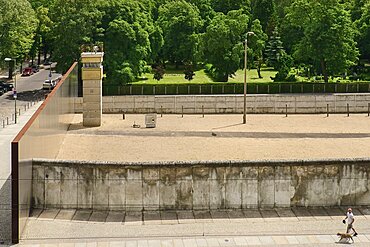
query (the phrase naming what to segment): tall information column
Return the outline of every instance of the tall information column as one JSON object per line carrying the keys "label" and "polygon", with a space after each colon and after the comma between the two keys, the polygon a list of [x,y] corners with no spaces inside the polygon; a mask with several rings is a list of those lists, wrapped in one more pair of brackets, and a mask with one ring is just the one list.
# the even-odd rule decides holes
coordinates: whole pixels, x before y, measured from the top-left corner
{"label": "tall information column", "polygon": [[83,66],[82,69],[83,91],[83,126],[90,127],[96,127],[101,126],[102,110],[102,89],[103,67],[102,65],[104,53],[102,52],[85,52],[81,54]]}

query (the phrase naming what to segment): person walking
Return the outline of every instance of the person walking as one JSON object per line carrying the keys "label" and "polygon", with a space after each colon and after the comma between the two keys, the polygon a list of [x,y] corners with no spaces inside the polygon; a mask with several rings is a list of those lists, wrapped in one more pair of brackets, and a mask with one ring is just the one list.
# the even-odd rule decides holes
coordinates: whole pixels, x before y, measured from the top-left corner
{"label": "person walking", "polygon": [[354,217],[352,210],[352,208],[348,208],[346,216],[343,220],[342,222],[345,224],[346,224],[346,219],[347,221],[347,233],[350,233],[351,230],[353,230],[354,234],[353,236],[357,236],[358,235],[354,228],[353,229],[353,224],[355,220]]}

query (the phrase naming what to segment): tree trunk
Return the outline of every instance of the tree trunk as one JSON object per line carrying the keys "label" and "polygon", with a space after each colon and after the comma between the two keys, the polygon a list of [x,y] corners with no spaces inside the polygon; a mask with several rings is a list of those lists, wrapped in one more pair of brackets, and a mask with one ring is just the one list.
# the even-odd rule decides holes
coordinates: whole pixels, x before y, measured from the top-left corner
{"label": "tree trunk", "polygon": [[321,59],[321,65],[322,71],[324,78],[324,82],[327,83],[328,83],[328,79],[327,68],[325,60]]}
{"label": "tree trunk", "polygon": [[8,77],[8,79],[11,80],[12,79],[13,71],[13,67],[11,64],[9,67],[8,74],[9,72]]}
{"label": "tree trunk", "polygon": [[39,49],[38,53],[37,64],[40,65],[41,63],[41,50]]}
{"label": "tree trunk", "polygon": [[263,78],[261,74],[261,70],[262,62],[261,60],[258,60],[257,65],[257,70],[258,76],[260,79]]}

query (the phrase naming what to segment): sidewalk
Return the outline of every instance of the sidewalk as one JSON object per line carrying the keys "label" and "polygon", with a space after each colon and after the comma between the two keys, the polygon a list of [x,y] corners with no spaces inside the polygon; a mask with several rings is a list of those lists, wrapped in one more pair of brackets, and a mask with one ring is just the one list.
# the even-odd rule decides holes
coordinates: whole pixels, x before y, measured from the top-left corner
{"label": "sidewalk", "polygon": [[41,104],[43,102],[39,102],[32,106],[25,112],[23,110],[22,114],[18,118],[18,124],[10,124],[3,129],[2,122],[0,128],[0,227],[0,243],[3,241],[7,242],[10,238],[10,234],[11,204],[10,200],[11,192],[10,180],[11,164],[11,142],[27,122]]}
{"label": "sidewalk", "polygon": [[[34,210],[23,235],[20,246],[149,246],[184,247],[229,246],[305,246],[336,246],[338,238],[335,234],[339,232],[345,232],[346,226],[341,222],[344,217],[345,208],[320,208],[245,210],[221,211],[186,211],[142,212],[105,211],[49,209],[45,210]],[[370,209],[366,208],[355,208],[356,228],[359,234],[354,240],[354,246],[370,246]]]}

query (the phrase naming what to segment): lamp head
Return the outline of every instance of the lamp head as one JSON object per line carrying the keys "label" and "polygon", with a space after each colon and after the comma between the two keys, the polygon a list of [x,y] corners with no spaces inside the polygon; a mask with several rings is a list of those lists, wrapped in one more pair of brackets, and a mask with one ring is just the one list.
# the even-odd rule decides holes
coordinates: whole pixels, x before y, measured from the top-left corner
{"label": "lamp head", "polygon": [[13,59],[10,58],[5,58],[4,61],[9,62]]}
{"label": "lamp head", "polygon": [[256,34],[253,32],[247,32],[247,36],[251,36]]}

